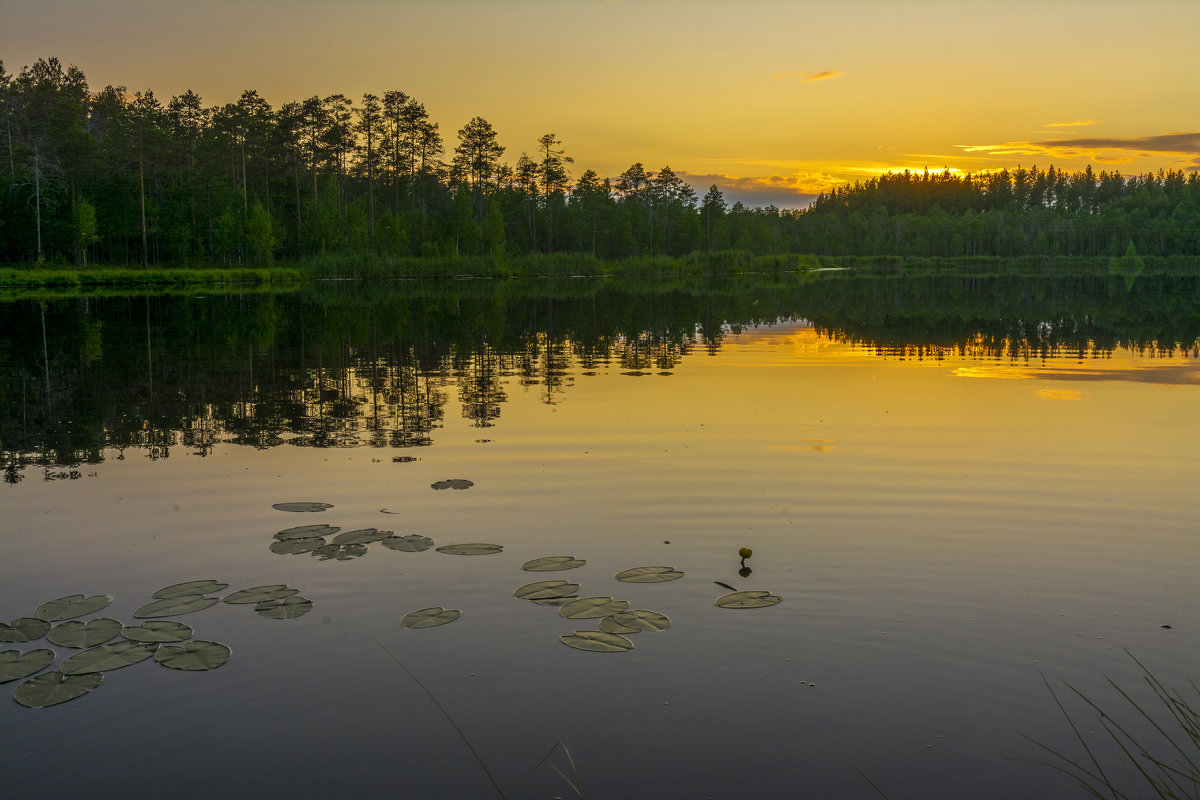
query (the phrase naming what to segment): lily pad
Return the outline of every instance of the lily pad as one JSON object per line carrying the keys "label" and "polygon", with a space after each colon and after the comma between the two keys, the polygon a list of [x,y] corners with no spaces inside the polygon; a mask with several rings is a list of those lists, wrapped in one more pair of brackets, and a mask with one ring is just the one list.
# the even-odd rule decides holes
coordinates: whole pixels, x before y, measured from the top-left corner
{"label": "lily pad", "polygon": [[292,596],[277,600],[267,600],[256,604],[255,611],[262,616],[275,619],[292,619],[303,615],[312,610],[313,604],[311,600],[298,596]]}
{"label": "lily pad", "polygon": [[663,566],[648,566],[628,569],[618,573],[614,576],[617,581],[636,583],[653,583],[671,581],[683,577],[684,573],[671,567]]}
{"label": "lily pad", "polygon": [[30,676],[50,665],[53,661],[55,654],[52,650],[43,648],[29,651],[23,654],[17,650],[8,650],[0,651],[0,684]]}
{"label": "lily pad", "polygon": [[284,584],[253,587],[237,591],[223,598],[223,602],[229,604],[255,604],[270,600],[278,600],[298,594],[299,589],[289,588]]}
{"label": "lily pad", "polygon": [[192,628],[185,624],[172,621],[160,620],[162,621],[148,621],[139,626],[123,627],[120,632],[123,637],[133,641],[149,643],[178,642],[190,639],[194,632]]}
{"label": "lily pad", "polygon": [[529,601],[541,605],[555,607],[560,607],[579,598],[578,595],[569,595],[571,596],[547,598],[534,598]]}
{"label": "lily pad", "polygon": [[393,531],[380,531],[374,528],[367,528],[356,530],[348,531],[338,534],[331,540],[331,544],[336,545],[361,544],[365,545],[374,542],[380,541],[393,535]]}
{"label": "lily pad", "polygon": [[51,623],[34,617],[23,617],[11,620],[9,624],[0,623],[0,642],[21,643],[33,641],[41,638],[51,629]]}
{"label": "lily pad", "polygon": [[380,540],[381,544],[390,549],[406,552],[422,552],[433,546],[434,542],[431,538],[418,534],[410,534],[402,536],[391,536]]}
{"label": "lily pad", "polygon": [[561,616],[571,619],[582,619],[601,618],[625,611],[629,605],[628,601],[618,600],[606,596],[604,597],[587,597],[577,599],[560,607],[559,612]]}
{"label": "lily pad", "polygon": [[649,631],[665,631],[672,625],[670,619],[664,615],[657,612],[642,610],[634,610],[614,614],[603,618],[599,624],[602,630],[610,633],[621,634]]}
{"label": "lily pad", "polygon": [[319,537],[309,537],[278,541],[273,542],[269,548],[272,553],[290,555],[308,553],[318,549],[326,545],[326,539]]}
{"label": "lily pad", "polygon": [[47,622],[55,622],[71,619],[93,613],[102,609],[109,605],[113,599],[109,594],[86,597],[82,594],[75,594],[49,601],[38,607],[34,612],[37,618]]}
{"label": "lily pad", "polygon": [[359,544],[347,544],[343,545],[327,544],[313,550],[311,554],[323,561],[332,560],[345,561],[360,557],[367,553],[367,545]]}
{"label": "lily pad", "polygon": [[409,613],[401,619],[401,625],[407,628],[428,628],[443,625],[457,620],[462,612],[458,610],[448,610],[442,607],[430,607]]}
{"label": "lily pad", "polygon": [[319,502],[285,502],[271,505],[274,509],[287,512],[322,512],[335,506],[331,504]]}
{"label": "lily pad", "polygon": [[457,478],[455,479],[446,479],[431,484],[431,488],[438,490],[450,489],[459,490],[466,490],[474,485],[473,481]]}
{"label": "lily pad", "polygon": [[460,544],[452,544],[436,548],[438,552],[455,555],[483,555],[499,553],[504,549],[501,545],[486,543],[464,543]]}
{"label": "lily pad", "polygon": [[69,701],[85,694],[99,685],[103,677],[100,673],[69,675],[56,671],[40,675],[18,686],[14,692],[14,699],[19,703],[30,708],[42,708]]}
{"label": "lily pad", "polygon": [[771,594],[766,591],[740,591],[721,596],[714,602],[718,607],[735,609],[756,608],[771,606],[781,602],[782,597]]}
{"label": "lily pad", "polygon": [[201,595],[214,593],[227,588],[229,584],[209,579],[204,580],[196,580],[180,583],[165,587],[155,592],[151,596],[157,599],[167,599],[192,595]]}
{"label": "lily pad", "polygon": [[572,595],[579,590],[579,584],[569,583],[564,580],[545,580],[527,584],[517,588],[512,595],[519,599],[534,600],[552,598],[560,598]]}
{"label": "lily pad", "polygon": [[218,602],[218,598],[206,596],[202,594],[191,594],[157,600],[147,604],[136,610],[133,616],[139,619],[165,617],[191,613],[209,608]]}
{"label": "lily pad", "polygon": [[157,643],[146,643],[127,640],[117,642],[87,649],[68,658],[60,665],[60,670],[63,674],[70,675],[107,671],[129,666],[145,660],[154,655],[159,646]]}
{"label": "lily pad", "polygon": [[632,641],[621,635],[599,631],[575,631],[577,632],[560,636],[560,641],[572,648],[581,650],[597,652],[623,652],[633,649],[634,645]]}
{"label": "lily pad", "polygon": [[59,646],[81,649],[91,647],[104,643],[116,636],[120,632],[122,625],[119,621],[109,618],[98,618],[87,622],[77,621],[64,622],[52,628],[46,635],[47,640]]}
{"label": "lily pad", "polygon": [[275,539],[285,541],[289,540],[331,536],[341,530],[340,527],[333,526],[325,524],[313,524],[293,527],[277,532],[274,536]]}
{"label": "lily pad", "polygon": [[557,571],[577,568],[586,564],[586,560],[578,559],[573,556],[550,556],[530,560],[521,565],[521,569],[527,571]]}
{"label": "lily pad", "polygon": [[228,646],[214,642],[202,640],[184,642],[182,646],[162,645],[153,656],[158,663],[168,668],[191,671],[200,671],[216,669],[228,661],[232,651]]}

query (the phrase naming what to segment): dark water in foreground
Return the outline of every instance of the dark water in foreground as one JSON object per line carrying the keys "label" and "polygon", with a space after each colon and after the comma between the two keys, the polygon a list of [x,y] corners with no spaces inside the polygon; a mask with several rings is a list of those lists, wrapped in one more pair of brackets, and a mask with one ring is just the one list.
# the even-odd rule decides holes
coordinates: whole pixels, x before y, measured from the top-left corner
{"label": "dark water in foreground", "polygon": [[[205,577],[242,587],[286,583],[314,602],[313,612],[292,620],[263,619],[249,606],[224,604],[176,618],[234,651],[227,665],[192,674],[145,663],[110,672],[90,695],[44,710],[0,702],[0,770],[7,792],[95,796],[98,786],[119,779],[133,797],[498,796],[484,770],[406,668],[442,703],[509,797],[573,796],[541,757],[558,741],[567,744],[589,797],[878,797],[858,769],[894,798],[1071,796],[1072,784],[1049,769],[1009,759],[1039,757],[1023,733],[1073,754],[1077,745],[1042,679],[1111,700],[1104,675],[1136,688],[1140,674],[1127,649],[1173,686],[1198,676],[1200,520],[1200,290],[1196,278],[831,278],[806,283],[650,291],[594,284],[456,283],[335,287],[289,295],[93,298],[5,304],[0,312],[0,441],[7,485],[0,487],[0,620],[30,615],[43,601],[78,592],[115,597],[99,614],[127,622],[160,586]],[[635,634],[629,653],[587,653],[562,646],[558,636],[597,625],[511,596],[518,585],[556,577],[671,617],[670,630]],[[274,532],[316,522],[504,546],[486,557],[402,552],[373,543],[344,560],[271,552]],[[718,582],[784,597],[768,609],[722,610]],[[438,605],[463,611],[453,624],[417,631],[398,624],[407,612]],[[674,565],[685,577],[660,585],[616,582],[616,572],[643,565]],[[588,562],[567,572],[526,573],[526,560],[571,554]],[[334,506],[319,514],[284,513],[271,505],[316,500]],[[473,480],[469,490],[432,490],[447,477]],[[1075,702],[1086,737],[1097,727]],[[741,575],[738,548],[754,550]]]}

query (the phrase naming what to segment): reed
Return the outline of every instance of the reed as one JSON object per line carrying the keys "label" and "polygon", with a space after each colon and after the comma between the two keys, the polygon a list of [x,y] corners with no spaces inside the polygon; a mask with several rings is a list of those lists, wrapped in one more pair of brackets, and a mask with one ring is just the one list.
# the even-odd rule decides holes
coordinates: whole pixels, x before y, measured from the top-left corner
{"label": "reed", "polygon": [[1143,681],[1150,694],[1141,700],[1111,679],[1106,680],[1119,697],[1116,707],[1105,707],[1067,682],[1067,689],[1095,712],[1097,722],[1120,755],[1114,760],[1100,754],[1095,746],[1090,745],[1062,700],[1047,681],[1047,687],[1082,748],[1083,756],[1073,757],[1026,736],[1049,755],[1048,759],[1023,759],[1055,769],[1073,778],[1090,796],[1107,800],[1132,800],[1145,797],[1155,797],[1173,800],[1200,800],[1200,697],[1200,688],[1188,681],[1197,698],[1190,698],[1166,686],[1135,657],[1129,655],[1143,672]]}

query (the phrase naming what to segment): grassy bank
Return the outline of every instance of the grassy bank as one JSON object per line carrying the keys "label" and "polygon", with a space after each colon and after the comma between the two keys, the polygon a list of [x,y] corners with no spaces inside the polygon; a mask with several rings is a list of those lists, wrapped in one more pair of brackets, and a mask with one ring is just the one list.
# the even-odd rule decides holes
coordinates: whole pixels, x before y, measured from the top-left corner
{"label": "grassy bank", "polygon": [[67,290],[73,293],[85,293],[90,289],[109,287],[153,287],[157,290],[166,287],[186,287],[234,284],[265,285],[287,284],[308,280],[308,274],[295,268],[277,267],[257,269],[173,268],[98,267],[87,269],[29,268],[0,268],[0,287],[13,290],[49,288]]}
{"label": "grassy bank", "polygon": [[944,258],[881,256],[756,255],[745,251],[722,251],[674,257],[642,257],[607,261],[580,254],[536,254],[517,257],[499,256],[461,257],[401,257],[366,254],[328,254],[278,267],[260,269],[99,267],[88,269],[16,267],[0,269],[0,288],[6,295],[19,290],[40,290],[83,294],[114,287],[152,287],[155,291],[217,285],[282,286],[312,281],[337,280],[371,281],[421,279],[478,279],[611,277],[626,280],[668,282],[681,279],[765,276],[776,278],[827,269],[902,275],[1085,275],[1200,274],[1200,256],[1050,257],[1046,256],[1013,258],[983,257]]}

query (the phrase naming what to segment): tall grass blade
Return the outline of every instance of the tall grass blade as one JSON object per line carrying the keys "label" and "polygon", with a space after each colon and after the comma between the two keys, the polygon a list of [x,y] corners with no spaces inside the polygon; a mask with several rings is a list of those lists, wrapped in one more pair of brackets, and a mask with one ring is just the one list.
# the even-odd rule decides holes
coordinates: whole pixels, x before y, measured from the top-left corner
{"label": "tall grass blade", "polygon": [[457,733],[482,769],[502,800],[508,800],[492,773],[466,736],[449,713],[426,686],[420,681],[414,673],[377,639],[375,639],[376,644],[415,682],[430,699]]}

